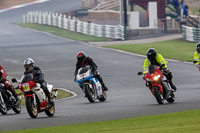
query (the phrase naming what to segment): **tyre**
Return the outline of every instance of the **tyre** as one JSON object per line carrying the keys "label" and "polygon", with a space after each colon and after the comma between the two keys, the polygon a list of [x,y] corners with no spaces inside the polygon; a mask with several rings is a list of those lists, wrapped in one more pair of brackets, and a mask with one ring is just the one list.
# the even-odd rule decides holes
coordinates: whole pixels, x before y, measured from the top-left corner
{"label": "tyre", "polygon": [[173,92],[172,91],[171,97],[168,99],[167,100],[168,103],[173,103],[175,100],[175,96]]}
{"label": "tyre", "polygon": [[88,84],[86,84],[84,85],[85,89],[85,94],[87,98],[90,103],[94,103],[95,101],[95,93],[92,87],[91,89]]}
{"label": "tyre", "polygon": [[158,86],[154,86],[153,88],[154,92],[154,95],[156,99],[159,104],[163,104],[164,102],[164,98],[162,92],[161,94]]}
{"label": "tyre", "polygon": [[1,91],[0,94],[0,112],[4,115],[6,115],[8,110],[3,98]]}
{"label": "tyre", "polygon": [[54,116],[55,112],[55,106],[54,102],[52,102],[50,107],[46,110],[45,111],[46,115],[50,117]]}
{"label": "tyre", "polygon": [[15,113],[20,113],[21,111],[21,107],[20,102],[17,104],[12,108]]}
{"label": "tyre", "polygon": [[38,115],[38,110],[37,106],[34,105],[34,101],[32,97],[27,97],[26,100],[26,108],[28,113],[32,118],[36,118]]}
{"label": "tyre", "polygon": [[107,98],[107,96],[106,91],[103,91],[102,96],[99,98],[98,98],[100,102],[104,102]]}

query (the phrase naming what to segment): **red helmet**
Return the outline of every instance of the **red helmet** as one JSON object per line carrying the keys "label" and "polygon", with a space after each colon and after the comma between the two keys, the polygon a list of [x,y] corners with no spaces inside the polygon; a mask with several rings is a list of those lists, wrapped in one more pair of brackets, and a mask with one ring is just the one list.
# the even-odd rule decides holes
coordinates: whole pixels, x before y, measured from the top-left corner
{"label": "red helmet", "polygon": [[86,55],[85,52],[81,51],[77,53],[77,60],[80,62],[84,61],[86,59]]}

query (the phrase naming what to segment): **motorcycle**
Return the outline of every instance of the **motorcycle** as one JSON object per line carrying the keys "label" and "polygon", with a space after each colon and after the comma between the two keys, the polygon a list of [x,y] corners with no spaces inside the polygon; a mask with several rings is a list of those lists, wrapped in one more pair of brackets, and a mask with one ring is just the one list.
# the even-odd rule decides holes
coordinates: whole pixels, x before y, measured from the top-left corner
{"label": "motorcycle", "polygon": [[[165,99],[167,102],[172,103],[175,101],[175,96],[174,92],[171,87],[168,80],[164,75],[165,72],[161,69],[166,65],[162,64],[160,67],[155,65],[151,65],[148,67],[148,71],[146,75],[145,74],[144,79],[146,82],[146,86],[149,87],[149,88],[159,104],[163,104]],[[138,75],[143,75],[143,73],[142,72],[138,72]]]}
{"label": "motorcycle", "polygon": [[87,66],[84,67],[79,69],[78,72],[76,76],[76,80],[75,80],[79,85],[82,90],[85,94],[85,98],[86,96],[87,98],[88,99],[90,103],[94,103],[97,98],[100,102],[106,101],[105,100],[107,99],[107,95],[105,91],[103,91],[102,86],[98,79],[93,75],[91,71],[91,67],[87,65]]}
{"label": "motorcycle", "polygon": [[[55,89],[54,90],[53,85],[47,84],[47,87],[50,93],[51,98],[52,102],[49,103],[45,94],[39,83],[34,82],[33,77],[34,76],[30,73],[22,76],[20,82],[18,83],[19,85],[19,89],[23,92],[25,99],[25,103],[27,111],[30,116],[30,117],[35,118],[39,115],[37,114],[44,111],[45,112],[47,116],[51,117],[54,116],[55,112],[55,105],[54,101],[57,95],[57,89]],[[17,81],[15,78],[11,80],[17,83]]]}
{"label": "motorcycle", "polygon": [[[6,115],[9,110],[12,109],[16,114],[17,112],[17,114],[21,112],[21,107],[20,103],[21,105],[21,100],[18,102],[16,102],[16,100],[12,93],[8,90],[2,89],[4,88],[4,84],[0,84],[0,112],[4,115]],[[20,99],[22,98],[20,97],[19,97]]]}

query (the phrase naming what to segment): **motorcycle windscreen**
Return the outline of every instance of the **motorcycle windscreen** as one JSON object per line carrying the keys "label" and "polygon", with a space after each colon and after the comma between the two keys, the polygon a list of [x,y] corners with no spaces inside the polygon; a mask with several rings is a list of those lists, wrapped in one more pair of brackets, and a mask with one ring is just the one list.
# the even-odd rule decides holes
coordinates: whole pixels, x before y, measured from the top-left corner
{"label": "motorcycle windscreen", "polygon": [[78,73],[79,75],[82,74],[86,73],[90,68],[90,66],[86,66],[84,67],[79,69]]}
{"label": "motorcycle windscreen", "polygon": [[30,81],[33,77],[34,76],[30,73],[28,74],[23,75],[20,81],[20,83],[24,83]]}
{"label": "motorcycle windscreen", "polygon": [[148,70],[150,74],[154,74],[157,68],[157,66],[155,65],[150,65],[148,69]]}

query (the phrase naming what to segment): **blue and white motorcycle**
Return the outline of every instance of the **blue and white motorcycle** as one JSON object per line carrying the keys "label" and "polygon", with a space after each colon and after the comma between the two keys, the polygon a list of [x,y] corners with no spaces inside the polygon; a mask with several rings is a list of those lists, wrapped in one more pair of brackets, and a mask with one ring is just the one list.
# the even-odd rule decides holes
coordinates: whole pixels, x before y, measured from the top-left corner
{"label": "blue and white motorcycle", "polygon": [[90,103],[94,103],[96,99],[97,99],[102,102],[106,100],[107,96],[106,92],[102,90],[102,86],[98,79],[94,77],[94,74],[92,74],[91,69],[91,67],[87,65],[88,66],[83,67],[78,70],[78,72],[76,76],[76,81],[79,85],[81,89],[82,89]]}

